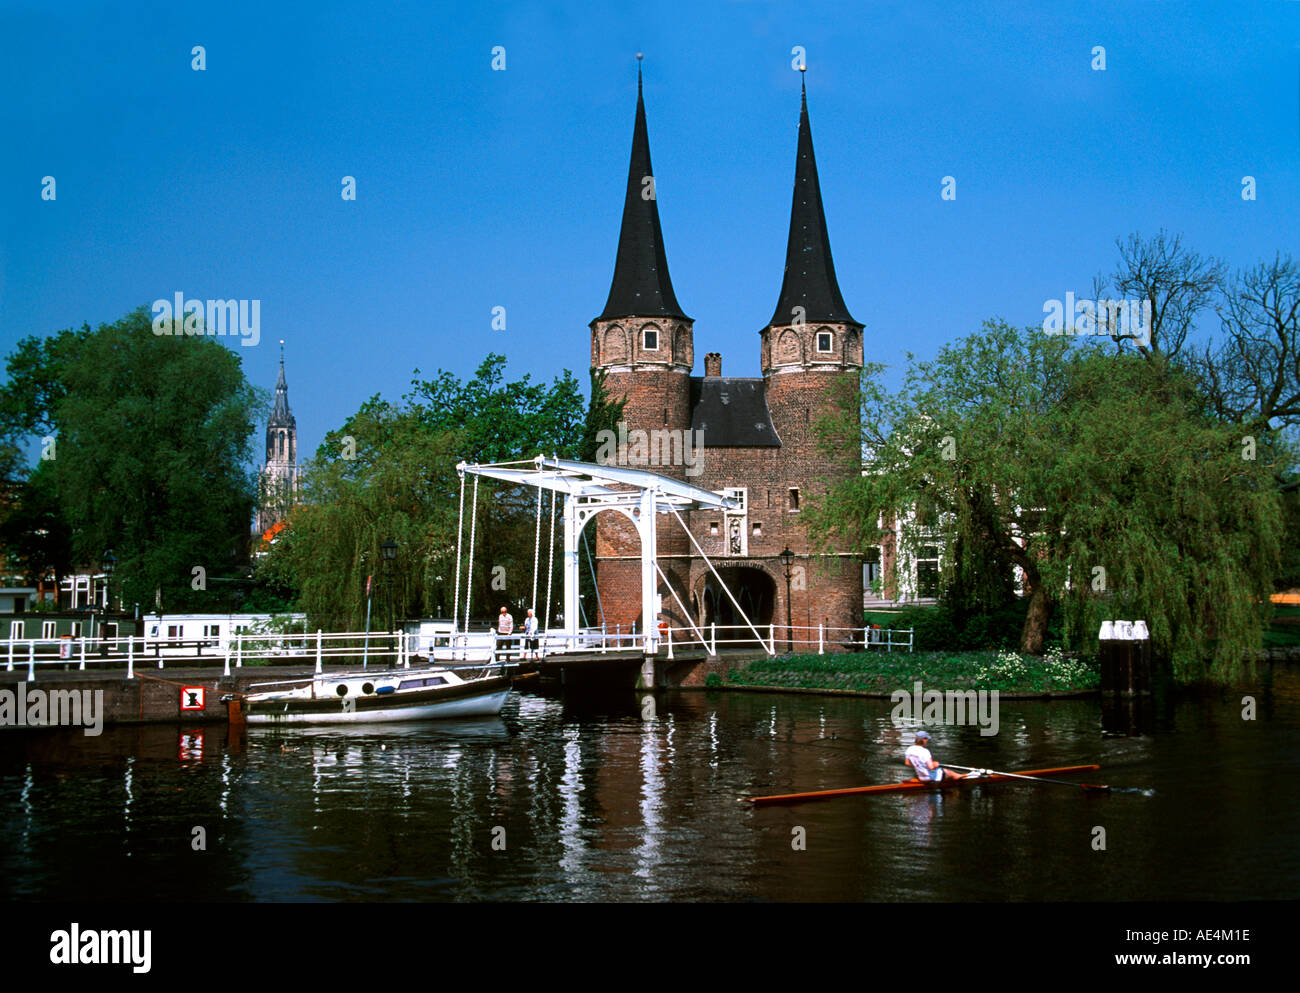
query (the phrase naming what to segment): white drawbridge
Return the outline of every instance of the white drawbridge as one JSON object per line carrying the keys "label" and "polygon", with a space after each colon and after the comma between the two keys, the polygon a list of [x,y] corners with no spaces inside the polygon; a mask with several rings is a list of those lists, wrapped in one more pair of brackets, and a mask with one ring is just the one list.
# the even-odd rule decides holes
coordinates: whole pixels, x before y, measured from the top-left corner
{"label": "white drawbridge", "polygon": [[[581,645],[578,544],[587,523],[598,513],[611,510],[623,514],[632,522],[640,539],[641,613],[644,623],[640,648],[647,654],[657,653],[658,629],[655,620],[663,608],[657,591],[657,579],[662,579],[701,645],[707,643],[681,596],[672,587],[657,561],[657,515],[670,513],[677,519],[693,546],[759,642],[766,647],[766,641],[746,615],[686,525],[681,512],[702,509],[728,510],[736,505],[734,500],[648,470],[586,463],[539,455],[533,460],[488,464],[457,464],[461,482],[454,616],[458,627],[468,635],[479,476],[538,489],[533,585],[533,603],[537,593],[543,490],[551,491],[551,554],[548,558],[547,602],[541,628],[549,635],[557,635],[569,650]],[[550,581],[552,577],[556,502],[562,495],[563,625],[558,630],[551,627]],[[466,570],[462,566],[466,474],[474,477]],[[466,574],[466,592],[462,625],[460,592],[462,570]]]}

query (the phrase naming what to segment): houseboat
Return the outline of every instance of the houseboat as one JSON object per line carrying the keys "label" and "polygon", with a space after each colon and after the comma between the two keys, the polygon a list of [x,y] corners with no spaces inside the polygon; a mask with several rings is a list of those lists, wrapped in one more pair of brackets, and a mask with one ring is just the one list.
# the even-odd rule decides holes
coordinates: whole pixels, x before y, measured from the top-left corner
{"label": "houseboat", "polygon": [[[306,655],[305,613],[278,614],[241,613],[237,614],[193,613],[146,614],[140,623],[146,654],[177,657],[182,656],[224,655],[238,636],[242,635],[244,643],[253,640],[265,641],[264,650],[268,655]],[[288,630],[278,633],[274,629],[282,627]],[[290,632],[299,632],[295,638]]]}

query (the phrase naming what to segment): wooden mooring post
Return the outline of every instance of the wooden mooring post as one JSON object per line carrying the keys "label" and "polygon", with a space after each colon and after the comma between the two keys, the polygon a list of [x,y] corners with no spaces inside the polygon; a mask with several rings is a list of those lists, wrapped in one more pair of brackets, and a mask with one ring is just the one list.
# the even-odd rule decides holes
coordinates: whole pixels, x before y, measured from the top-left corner
{"label": "wooden mooring post", "polygon": [[1146,623],[1140,621],[1106,621],[1102,623],[1099,634],[1099,652],[1101,692],[1128,696],[1150,693],[1150,638]]}

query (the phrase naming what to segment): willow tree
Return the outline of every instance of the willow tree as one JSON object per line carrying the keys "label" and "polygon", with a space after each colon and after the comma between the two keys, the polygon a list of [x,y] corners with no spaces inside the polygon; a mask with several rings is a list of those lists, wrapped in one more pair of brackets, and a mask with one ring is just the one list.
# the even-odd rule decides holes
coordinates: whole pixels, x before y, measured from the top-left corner
{"label": "willow tree", "polygon": [[[373,628],[386,628],[389,568],[391,571],[394,616],[451,614],[455,602],[460,481],[455,467],[459,461],[507,461],[530,458],[540,452],[572,455],[582,432],[583,402],[574,380],[567,372],[549,384],[504,380],[505,358],[490,354],[471,379],[462,381],[447,371],[420,382],[397,403],[372,397],[336,431],[329,433],[302,475],[301,503],[259,566],[257,575],[266,585],[292,588],[315,623],[337,629],[359,630],[365,621],[367,577],[372,577]],[[502,603],[517,611],[533,598],[536,492],[481,479],[476,505],[472,478],[465,489],[463,544],[467,551],[471,519],[476,529],[473,579],[463,572],[460,604],[468,594],[476,614],[486,615]],[[544,605],[547,548],[540,549],[538,600]],[[392,566],[385,566],[380,547],[391,538],[398,546]],[[541,541],[545,542],[550,529],[544,522]]]}
{"label": "willow tree", "polygon": [[1063,610],[1068,644],[1092,648],[1102,618],[1147,619],[1156,649],[1182,681],[1231,679],[1258,645],[1279,556],[1282,513],[1272,476],[1282,451],[1250,445],[1240,425],[1209,418],[1190,378],[1130,354],[1115,355],[1071,340],[989,321],[980,333],[944,348],[932,362],[912,362],[900,392],[889,394],[878,384],[879,369],[867,370],[861,391],[843,396],[840,411],[821,424],[825,442],[842,450],[852,430],[851,404],[861,404],[862,444],[871,456],[863,477],[834,486],[810,508],[810,524],[819,540],[865,547],[880,541],[883,523],[899,522],[901,558],[920,543],[939,545],[947,584],[972,565],[969,549],[981,549],[981,562],[1013,562],[1030,601],[1020,649],[1039,653],[1053,610]]}

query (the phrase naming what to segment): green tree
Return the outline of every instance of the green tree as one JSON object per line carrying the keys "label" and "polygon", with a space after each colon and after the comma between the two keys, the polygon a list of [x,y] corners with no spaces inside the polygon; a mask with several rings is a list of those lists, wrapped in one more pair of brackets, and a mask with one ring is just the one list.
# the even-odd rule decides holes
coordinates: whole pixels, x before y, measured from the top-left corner
{"label": "green tree", "polygon": [[878,383],[878,368],[865,374],[861,394],[847,398],[821,428],[828,443],[840,443],[851,419],[847,402],[860,402],[864,444],[872,467],[863,477],[835,486],[809,509],[814,534],[824,543],[839,535],[861,547],[880,540],[878,520],[900,521],[903,564],[918,543],[940,544],[947,581],[981,562],[1019,566],[1030,605],[1021,638],[1021,650],[1039,653],[1053,610],[1064,609],[1065,633],[1073,645],[1092,646],[1103,617],[1146,618],[1156,649],[1182,680],[1231,679],[1258,643],[1279,558],[1280,504],[1270,476],[1285,453],[1274,446],[1254,460],[1242,459],[1241,427],[1204,416],[1204,402],[1190,377],[1132,355],[989,321],[980,333],[943,349],[933,362],[912,362],[901,391],[889,395]]}
{"label": "green tree", "polygon": [[25,433],[55,435],[54,457],[42,465],[40,484],[53,493],[70,539],[71,557],[80,567],[97,568],[111,547],[118,563],[114,586],[125,602],[153,603],[157,597],[165,609],[211,606],[211,593],[194,587],[235,572],[245,557],[254,486],[245,466],[251,459],[250,439],[260,398],[244,377],[239,356],[210,337],[154,335],[149,310],[142,307],[115,323],[23,339],[8,359],[9,381],[0,393],[0,423],[9,438]]}
{"label": "green tree", "polygon": [[27,478],[10,486],[11,498],[0,521],[0,545],[11,569],[17,568],[32,583],[46,576],[53,575],[57,601],[61,593],[63,579],[73,571],[72,536],[60,506],[51,462],[42,460],[29,474]]}
{"label": "green tree", "polygon": [[[420,382],[397,403],[372,396],[339,430],[329,433],[303,474],[302,503],[257,569],[260,579],[298,592],[300,606],[321,626],[357,630],[364,624],[366,576],[373,576],[373,630],[386,628],[388,587],[380,547],[390,537],[399,548],[391,573],[395,618],[432,614],[450,615],[456,598],[456,553],[461,481],[456,471],[457,462],[519,461],[543,452],[573,457],[581,438],[583,406],[576,382],[567,371],[548,385],[504,380],[505,358],[490,354],[472,379],[463,382],[447,371]],[[477,509],[472,501],[473,479],[466,477],[463,546],[467,551],[472,518],[475,531],[475,561],[471,595],[474,613],[487,614],[492,603],[509,603],[514,609],[532,597],[536,491],[480,480]],[[544,543],[539,556],[538,598],[544,602],[547,553]],[[462,613],[468,588],[462,575],[460,601]]]}

